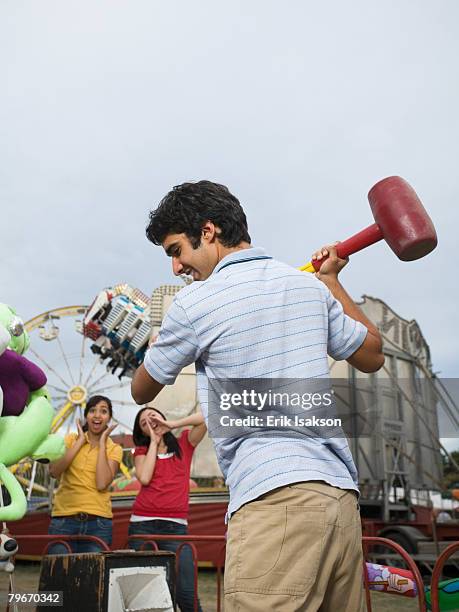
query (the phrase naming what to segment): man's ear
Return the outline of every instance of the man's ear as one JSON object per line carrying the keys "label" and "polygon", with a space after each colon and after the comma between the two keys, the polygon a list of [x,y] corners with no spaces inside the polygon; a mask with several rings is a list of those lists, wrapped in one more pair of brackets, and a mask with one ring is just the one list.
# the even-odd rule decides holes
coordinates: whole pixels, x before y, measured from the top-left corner
{"label": "man's ear", "polygon": [[219,227],[215,226],[213,222],[209,221],[206,221],[201,230],[202,240],[203,240],[209,243],[213,242],[218,235],[221,233]]}

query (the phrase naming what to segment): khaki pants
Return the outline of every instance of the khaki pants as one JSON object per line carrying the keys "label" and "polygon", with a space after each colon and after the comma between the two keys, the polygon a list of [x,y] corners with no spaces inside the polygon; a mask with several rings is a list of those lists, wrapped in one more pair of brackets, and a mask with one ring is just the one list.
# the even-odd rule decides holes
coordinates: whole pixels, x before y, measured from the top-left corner
{"label": "khaki pants", "polygon": [[297,483],[277,489],[245,505],[233,515],[229,523],[225,573],[225,612],[360,612],[365,610],[363,594],[361,528],[357,499],[354,492],[336,488],[321,482],[312,481]]}

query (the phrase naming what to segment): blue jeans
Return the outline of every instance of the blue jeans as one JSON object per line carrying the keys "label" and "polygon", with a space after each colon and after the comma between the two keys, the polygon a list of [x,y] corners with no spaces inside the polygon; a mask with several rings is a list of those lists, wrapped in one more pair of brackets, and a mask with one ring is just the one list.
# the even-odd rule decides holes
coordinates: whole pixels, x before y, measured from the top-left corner
{"label": "blue jeans", "polygon": [[[85,521],[81,521],[71,517],[52,517],[47,534],[64,536],[71,535],[87,535],[96,536],[103,540],[110,546],[112,542],[112,520],[104,517],[100,517]],[[73,553],[94,552],[100,552],[101,548],[96,542],[81,540],[83,541],[68,541]],[[48,554],[69,554],[68,549],[62,544],[55,544],[48,547]]]}
{"label": "blue jeans", "polygon": [[[193,560],[191,550],[187,545],[180,551],[179,568],[179,573],[177,577],[176,599],[181,612],[194,612],[194,571]],[[145,520],[147,521],[129,522],[128,535],[160,535],[164,534],[187,535],[187,527],[174,521],[162,520]],[[175,552],[182,542],[178,541],[166,541],[162,540],[157,542],[159,550]],[[144,541],[138,539],[128,541],[130,548],[138,550],[142,547]],[[149,550],[148,539],[145,543],[144,550]],[[198,612],[202,612],[198,598]]]}

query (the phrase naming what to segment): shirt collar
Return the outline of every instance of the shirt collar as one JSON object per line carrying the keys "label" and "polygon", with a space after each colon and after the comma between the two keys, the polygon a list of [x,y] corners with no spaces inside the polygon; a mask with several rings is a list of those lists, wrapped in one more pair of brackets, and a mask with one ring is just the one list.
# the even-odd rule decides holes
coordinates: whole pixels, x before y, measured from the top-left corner
{"label": "shirt collar", "polygon": [[[114,443],[109,436],[106,441],[107,448],[114,444]],[[90,446],[91,444],[89,438],[88,431],[84,432],[84,433],[86,441]],[[76,434],[76,437],[78,437],[78,434]]]}
{"label": "shirt collar", "polygon": [[247,261],[251,261],[259,259],[272,259],[272,257],[268,255],[264,249],[260,247],[251,247],[246,249],[242,249],[229,254],[222,259],[217,265],[214,270],[212,274],[216,274],[223,268],[229,265],[237,263],[241,263]]}

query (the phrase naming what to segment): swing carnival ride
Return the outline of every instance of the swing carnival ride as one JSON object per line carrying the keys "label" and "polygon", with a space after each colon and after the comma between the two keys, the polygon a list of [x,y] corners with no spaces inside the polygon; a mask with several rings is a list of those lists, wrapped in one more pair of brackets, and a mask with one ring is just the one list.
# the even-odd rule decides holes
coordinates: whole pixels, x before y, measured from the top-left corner
{"label": "swing carnival ride", "polygon": [[[57,308],[35,317],[26,323],[32,341],[30,351],[37,362],[46,369],[49,381],[47,385],[54,405],[57,409],[52,427],[55,432],[63,427],[68,430],[74,425],[76,417],[82,419],[85,405],[89,397],[100,394],[109,394],[115,406],[122,408],[126,406],[135,407],[135,402],[130,401],[129,386],[130,380],[114,379],[111,372],[99,357],[90,350],[88,341],[92,338],[91,327],[87,330],[85,325],[87,306],[82,305]],[[81,334],[81,341],[77,347],[75,331]],[[38,348],[39,340],[46,344],[44,352]],[[54,350],[54,357],[50,356],[51,352],[50,347]]]}
{"label": "swing carnival ride", "polygon": [[[395,540],[429,570],[439,552],[451,540],[459,540],[459,522],[454,520],[436,524],[432,520],[432,505],[453,511],[454,501],[442,502],[442,454],[454,465],[454,461],[440,441],[437,410],[446,415],[450,429],[459,432],[459,417],[455,399],[433,374],[429,348],[416,322],[403,319],[381,300],[365,296],[359,306],[377,324],[383,336],[386,364],[380,372],[370,375],[357,372],[346,362],[330,362],[332,381],[336,381],[336,395],[350,410],[350,445],[359,474],[361,497],[360,501],[364,536],[380,535]],[[138,407],[130,398],[130,379],[137,366],[142,362],[150,338],[158,332],[164,315],[180,286],[164,285],[155,289],[150,297],[126,284],[119,284],[100,292],[90,306],[72,306],[55,309],[32,319],[25,324],[31,335],[30,355],[46,372],[53,405],[57,409],[51,431],[65,432],[75,428],[75,418],[81,418],[87,398],[95,394],[107,394],[112,399],[115,419],[123,432],[129,432]],[[190,492],[190,529],[192,533],[224,533],[224,516],[228,500],[227,490],[221,487],[202,487]],[[47,497],[55,484],[49,481],[46,469],[25,459],[15,473],[26,487],[30,502],[41,502],[42,511],[30,512],[37,522],[33,531],[27,525],[27,517],[14,525],[15,534],[46,532],[50,504]],[[194,364],[184,369],[173,386],[167,388],[155,399],[155,405],[172,419],[180,418],[193,412],[198,404],[196,390]],[[207,437],[196,451],[192,467],[192,478],[205,485],[221,477],[211,442]],[[135,494],[129,487],[114,494],[114,545],[120,546]],[[123,473],[114,483],[133,484],[131,454],[132,440],[125,436],[127,451]],[[384,551],[373,561],[394,564],[390,552]],[[362,420],[368,427],[369,435],[359,435]],[[215,559],[216,555],[208,549],[208,556],[200,557],[200,561]],[[29,555],[39,555],[39,546],[29,550]]]}

